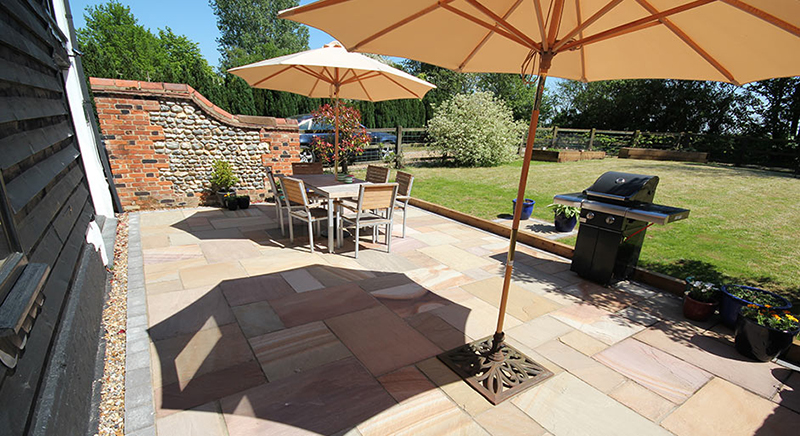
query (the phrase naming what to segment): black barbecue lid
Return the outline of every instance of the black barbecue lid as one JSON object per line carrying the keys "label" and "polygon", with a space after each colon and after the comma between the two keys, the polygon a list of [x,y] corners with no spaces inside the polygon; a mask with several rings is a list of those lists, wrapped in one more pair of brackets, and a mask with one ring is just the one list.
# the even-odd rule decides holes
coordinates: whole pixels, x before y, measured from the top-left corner
{"label": "black barbecue lid", "polygon": [[652,176],[611,171],[603,174],[588,188],[583,192],[590,197],[599,197],[621,201],[652,201],[652,197],[659,180],[658,176]]}

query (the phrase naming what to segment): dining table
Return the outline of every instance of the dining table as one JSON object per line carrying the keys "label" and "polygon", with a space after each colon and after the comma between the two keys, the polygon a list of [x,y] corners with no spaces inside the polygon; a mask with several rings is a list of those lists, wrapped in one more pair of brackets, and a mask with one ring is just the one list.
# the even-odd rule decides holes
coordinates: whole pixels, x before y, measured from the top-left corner
{"label": "dining table", "polygon": [[355,198],[359,196],[361,185],[371,183],[354,177],[350,183],[337,180],[335,175],[331,174],[314,174],[312,175],[295,175],[290,177],[303,181],[306,187],[322,197],[327,201],[328,223],[328,249],[329,253],[333,253],[334,249],[334,236],[335,232],[334,209],[334,201],[349,198]]}

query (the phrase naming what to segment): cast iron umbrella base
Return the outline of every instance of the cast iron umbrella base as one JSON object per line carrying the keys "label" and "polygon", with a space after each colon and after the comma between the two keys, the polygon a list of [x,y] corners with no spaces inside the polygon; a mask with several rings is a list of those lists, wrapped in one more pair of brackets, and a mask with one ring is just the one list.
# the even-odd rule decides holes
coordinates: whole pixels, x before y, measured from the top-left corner
{"label": "cast iron umbrella base", "polygon": [[488,337],[469,343],[457,348],[438,355],[438,359],[447,365],[472,387],[493,404],[496,405],[521,392],[551,377],[553,373],[503,341],[504,333],[497,333],[492,337]]}

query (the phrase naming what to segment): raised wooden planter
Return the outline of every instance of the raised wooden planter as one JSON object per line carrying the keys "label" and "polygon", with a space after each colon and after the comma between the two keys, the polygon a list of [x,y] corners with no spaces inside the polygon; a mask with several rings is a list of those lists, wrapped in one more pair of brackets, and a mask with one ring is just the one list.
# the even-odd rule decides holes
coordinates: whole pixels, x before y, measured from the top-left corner
{"label": "raised wooden planter", "polygon": [[650,160],[680,161],[685,162],[693,162],[706,163],[708,160],[708,153],[704,152],[694,152],[667,150],[640,148],[621,148],[618,157],[623,158]]}
{"label": "raised wooden planter", "polygon": [[606,154],[602,151],[589,151],[567,150],[533,150],[532,160],[536,161],[557,162],[570,162],[593,159],[604,159]]}

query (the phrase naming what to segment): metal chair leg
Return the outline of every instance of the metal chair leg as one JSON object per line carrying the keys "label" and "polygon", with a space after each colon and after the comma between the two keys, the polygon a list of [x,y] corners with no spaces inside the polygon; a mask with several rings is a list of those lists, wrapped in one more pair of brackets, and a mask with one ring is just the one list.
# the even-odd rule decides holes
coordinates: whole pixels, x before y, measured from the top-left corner
{"label": "metal chair leg", "polygon": [[391,247],[392,231],[393,225],[391,221],[389,221],[387,225],[386,242],[387,240],[387,253],[391,253]]}
{"label": "metal chair leg", "polygon": [[[308,232],[310,248],[311,253],[313,254],[314,250],[313,232],[312,229],[312,222],[310,219],[308,222]],[[316,221],[317,223],[320,221]]]}
{"label": "metal chair leg", "polygon": [[408,204],[406,203],[403,207],[403,222],[402,227],[403,225],[402,232],[402,238],[405,238],[406,234],[406,226],[407,210]]}
{"label": "metal chair leg", "polygon": [[358,258],[359,240],[360,232],[360,228],[357,222],[355,232],[355,256],[356,260]]}
{"label": "metal chair leg", "polygon": [[288,223],[290,238],[290,242],[293,243],[293,227],[291,211],[289,211],[288,216]]}

